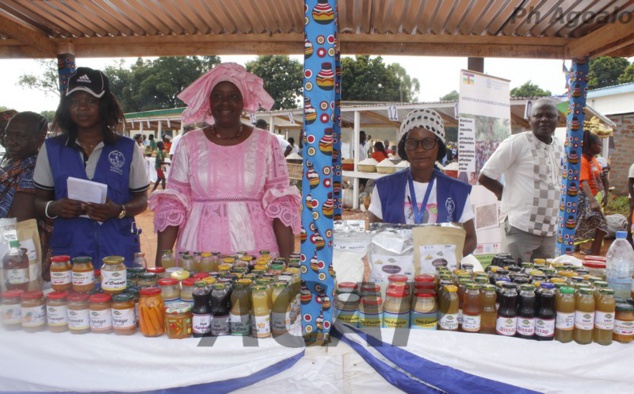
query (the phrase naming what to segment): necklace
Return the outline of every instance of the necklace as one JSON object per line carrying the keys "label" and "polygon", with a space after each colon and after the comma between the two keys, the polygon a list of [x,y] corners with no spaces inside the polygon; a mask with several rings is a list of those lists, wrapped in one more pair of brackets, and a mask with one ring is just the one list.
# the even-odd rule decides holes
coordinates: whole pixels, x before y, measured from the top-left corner
{"label": "necklace", "polygon": [[231,140],[238,139],[243,130],[243,124],[241,123],[239,128],[237,132],[231,137],[223,137],[220,133],[216,128],[215,124],[211,126],[212,130],[212,131],[217,139],[222,140]]}
{"label": "necklace", "polygon": [[99,143],[89,144],[80,142],[82,141],[76,140],[77,144],[79,144],[83,149],[87,150],[91,150]]}

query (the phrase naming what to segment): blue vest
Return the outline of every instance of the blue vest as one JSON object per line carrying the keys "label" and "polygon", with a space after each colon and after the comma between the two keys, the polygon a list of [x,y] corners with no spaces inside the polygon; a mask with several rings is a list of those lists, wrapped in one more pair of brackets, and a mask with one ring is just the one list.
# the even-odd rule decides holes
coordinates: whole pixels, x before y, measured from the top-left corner
{"label": "blue vest", "polygon": [[[462,215],[465,202],[471,191],[471,186],[459,180],[450,177],[435,169],[434,170],[436,181],[436,194],[438,213],[438,223],[454,222],[458,222]],[[408,185],[408,179],[409,169],[405,169],[390,175],[377,179],[375,182],[380,197],[383,220],[384,223],[395,223],[406,224],[404,211],[405,189]]]}
{"label": "blue vest", "polygon": [[[93,220],[79,217],[72,219],[55,218],[53,232],[50,243],[54,255],[91,256],[96,269],[101,268],[103,257],[113,255],[124,256],[126,265],[132,265],[134,253],[140,251],[140,243],[133,218],[118,219],[114,218],[100,224]],[[124,204],[134,197],[129,190],[129,179],[133,150],[136,149],[135,141],[127,137],[117,136],[116,144],[112,145],[104,145],[92,181],[107,184],[108,188],[107,197],[116,204]],[[72,177],[88,180],[83,161],[77,150],[66,146],[67,135],[62,135],[45,140],[49,162],[53,173],[56,200],[67,197],[67,178]]]}

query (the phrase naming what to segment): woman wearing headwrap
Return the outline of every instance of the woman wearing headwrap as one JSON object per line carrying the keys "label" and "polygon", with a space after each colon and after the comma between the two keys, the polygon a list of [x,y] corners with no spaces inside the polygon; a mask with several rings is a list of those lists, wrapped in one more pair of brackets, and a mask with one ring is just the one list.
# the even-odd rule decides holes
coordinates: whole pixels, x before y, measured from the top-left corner
{"label": "woman wearing headwrap", "polygon": [[457,222],[462,224],[467,233],[462,253],[465,257],[476,249],[477,241],[470,199],[471,186],[463,182],[445,175],[435,167],[435,163],[446,155],[445,134],[442,120],[436,111],[428,109],[416,109],[408,114],[400,126],[398,150],[399,156],[410,163],[409,168],[376,180],[369,209],[371,222],[414,224]]}
{"label": "woman wearing headwrap", "polygon": [[290,187],[285,159],[276,137],[267,131],[241,123],[242,110],[253,112],[262,107],[270,110],[274,101],[263,88],[263,80],[234,63],[225,63],[217,66],[187,87],[178,97],[188,105],[182,116],[185,124],[205,121],[209,126],[191,131],[182,137],[175,152],[166,190],[155,192],[150,198],[150,208],[156,211],[154,222],[158,237],[156,264],[160,265],[160,251],[175,248],[177,252],[219,251],[225,255],[243,251],[257,255],[260,250],[269,250],[272,254],[287,258],[294,249],[294,234],[300,231],[300,196],[296,187]]}

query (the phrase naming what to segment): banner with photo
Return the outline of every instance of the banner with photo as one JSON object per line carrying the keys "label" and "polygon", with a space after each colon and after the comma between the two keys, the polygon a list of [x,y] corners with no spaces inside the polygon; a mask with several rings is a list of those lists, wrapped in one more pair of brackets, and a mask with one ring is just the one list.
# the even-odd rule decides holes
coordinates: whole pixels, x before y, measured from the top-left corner
{"label": "banner with photo", "polygon": [[475,216],[475,225],[478,241],[478,245],[474,253],[482,260],[486,260],[486,255],[496,254],[502,251],[502,237],[499,227],[499,204],[494,194],[477,183],[479,173],[484,164],[501,142],[511,134],[510,109],[510,81],[473,71],[461,70],[460,77],[459,119],[458,140],[458,178],[473,185],[471,199]]}

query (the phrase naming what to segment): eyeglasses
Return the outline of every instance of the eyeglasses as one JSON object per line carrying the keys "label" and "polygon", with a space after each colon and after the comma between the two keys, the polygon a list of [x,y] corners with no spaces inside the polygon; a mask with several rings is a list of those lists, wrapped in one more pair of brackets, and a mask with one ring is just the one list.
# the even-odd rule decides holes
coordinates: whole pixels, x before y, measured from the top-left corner
{"label": "eyeglasses", "polygon": [[416,150],[420,144],[424,150],[430,150],[434,148],[437,144],[438,138],[434,137],[428,137],[421,140],[411,139],[405,139],[405,149],[410,150]]}

